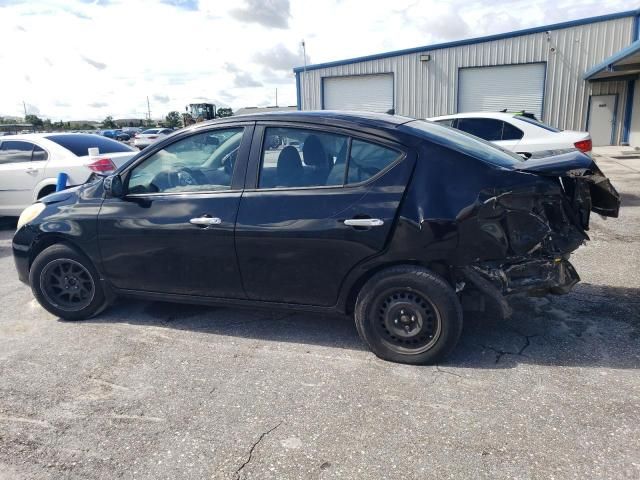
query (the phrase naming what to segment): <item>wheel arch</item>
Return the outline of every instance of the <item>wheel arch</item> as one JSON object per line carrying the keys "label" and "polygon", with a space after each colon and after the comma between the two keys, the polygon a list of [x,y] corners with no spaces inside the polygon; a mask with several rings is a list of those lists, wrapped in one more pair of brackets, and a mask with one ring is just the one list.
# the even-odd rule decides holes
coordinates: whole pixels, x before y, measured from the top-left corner
{"label": "wheel arch", "polygon": [[75,242],[66,237],[56,234],[43,235],[35,241],[30,250],[29,259],[29,270],[31,270],[31,266],[38,255],[47,248],[53,245],[60,244],[64,244],[80,253],[88,259],[99,273],[99,271],[89,255]]}
{"label": "wheel arch", "polygon": [[343,295],[343,301],[341,310],[350,315],[354,312],[357,298],[360,291],[367,281],[377,274],[387,269],[400,266],[414,266],[427,269],[438,274],[451,283],[450,266],[443,262],[436,261],[427,263],[416,260],[408,261],[388,262],[378,265],[367,270],[358,277],[345,288]]}

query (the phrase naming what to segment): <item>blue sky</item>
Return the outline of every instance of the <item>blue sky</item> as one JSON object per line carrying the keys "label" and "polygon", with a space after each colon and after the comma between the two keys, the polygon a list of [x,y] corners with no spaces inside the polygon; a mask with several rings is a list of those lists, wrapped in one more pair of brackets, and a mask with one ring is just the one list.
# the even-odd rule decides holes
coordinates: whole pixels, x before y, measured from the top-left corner
{"label": "blue sky", "polygon": [[182,110],[187,103],[207,101],[233,107],[274,105],[276,87],[280,105],[294,105],[296,100],[293,67],[304,63],[299,41],[306,40],[308,61],[316,63],[464,38],[473,37],[637,8],[640,4],[626,0],[582,1],[543,0],[470,1],[404,0],[385,1],[345,0],[130,0],[52,0],[40,1],[0,0],[2,87],[0,91],[0,115],[22,116],[22,100],[27,103],[28,111],[53,120],[120,118],[143,117],[146,111],[146,96],[150,99],[152,116],[159,119],[172,110]]}

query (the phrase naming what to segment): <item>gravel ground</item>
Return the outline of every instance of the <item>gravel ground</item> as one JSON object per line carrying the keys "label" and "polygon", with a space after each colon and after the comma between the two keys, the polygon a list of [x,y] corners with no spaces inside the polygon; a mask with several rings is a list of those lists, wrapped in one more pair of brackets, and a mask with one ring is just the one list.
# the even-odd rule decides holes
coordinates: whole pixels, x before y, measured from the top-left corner
{"label": "gravel ground", "polygon": [[7,222],[0,232],[0,294],[4,304],[0,314],[0,479],[170,479],[459,478],[640,478],[640,215],[640,160],[599,158],[598,162],[624,196],[621,219],[592,219],[592,241],[572,258],[583,280],[571,294],[562,297],[513,299],[515,317],[505,322],[486,316],[467,319],[460,345],[447,362],[435,367],[414,367],[383,362],[364,349],[349,318],[229,309],[122,300],[95,320],[75,323],[61,321],[44,311],[15,276],[10,247],[12,228]]}

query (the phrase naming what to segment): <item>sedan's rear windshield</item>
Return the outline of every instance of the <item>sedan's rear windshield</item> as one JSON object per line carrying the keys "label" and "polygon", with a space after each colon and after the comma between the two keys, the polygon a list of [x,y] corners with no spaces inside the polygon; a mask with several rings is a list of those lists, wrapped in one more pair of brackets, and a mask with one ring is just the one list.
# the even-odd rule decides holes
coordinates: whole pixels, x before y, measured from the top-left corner
{"label": "sedan's rear windshield", "polygon": [[99,148],[99,153],[109,153],[128,152],[135,151],[126,145],[117,141],[101,136],[90,134],[69,134],[65,135],[51,135],[44,137],[70,151],[77,156],[84,156],[88,155],[88,149],[95,147]]}
{"label": "sedan's rear windshield", "polygon": [[516,154],[503,149],[478,137],[468,134],[457,129],[433,122],[420,120],[416,120],[405,125],[418,129],[427,134],[428,139],[434,142],[453,149],[465,154],[494,165],[505,167],[511,167],[525,160],[522,157]]}
{"label": "sedan's rear windshield", "polygon": [[546,124],[536,119],[532,119],[532,118],[521,115],[515,115],[514,118],[527,123],[535,125],[548,131],[555,132],[561,132],[562,130],[556,128]]}

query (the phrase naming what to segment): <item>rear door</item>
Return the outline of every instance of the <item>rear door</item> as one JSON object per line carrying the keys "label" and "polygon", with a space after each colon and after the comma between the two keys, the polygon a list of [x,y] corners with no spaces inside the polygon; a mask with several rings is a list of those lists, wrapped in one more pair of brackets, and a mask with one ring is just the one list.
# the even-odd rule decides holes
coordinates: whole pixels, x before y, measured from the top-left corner
{"label": "rear door", "polygon": [[32,203],[34,187],[44,175],[44,169],[49,155],[45,150],[31,142],[19,140],[5,140],[0,143],[0,213],[7,215],[16,215],[21,210]]}
{"label": "rear door", "polygon": [[371,136],[357,135],[331,128],[286,124],[265,123],[256,128],[247,177],[247,183],[239,208],[236,229],[236,247],[244,285],[248,298],[256,300],[326,306],[334,305],[344,277],[354,266],[384,249],[415,160],[414,152],[399,144]]}

